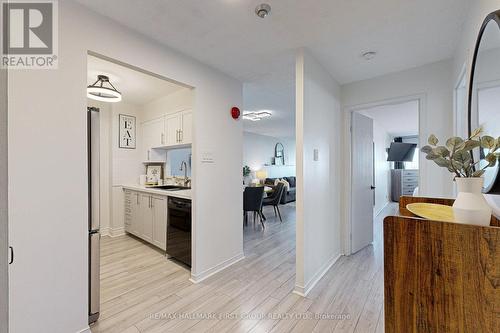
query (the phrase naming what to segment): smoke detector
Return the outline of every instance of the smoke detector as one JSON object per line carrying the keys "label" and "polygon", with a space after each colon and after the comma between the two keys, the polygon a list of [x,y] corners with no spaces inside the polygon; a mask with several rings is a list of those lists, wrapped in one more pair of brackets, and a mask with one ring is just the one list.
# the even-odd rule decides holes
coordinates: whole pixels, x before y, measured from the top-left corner
{"label": "smoke detector", "polygon": [[377,52],[375,51],[366,51],[368,52],[363,52],[361,56],[366,60],[369,61],[373,59],[377,54]]}
{"label": "smoke detector", "polygon": [[264,18],[269,15],[271,11],[271,6],[268,4],[264,3],[259,5],[255,8],[255,12],[258,17],[263,18]]}

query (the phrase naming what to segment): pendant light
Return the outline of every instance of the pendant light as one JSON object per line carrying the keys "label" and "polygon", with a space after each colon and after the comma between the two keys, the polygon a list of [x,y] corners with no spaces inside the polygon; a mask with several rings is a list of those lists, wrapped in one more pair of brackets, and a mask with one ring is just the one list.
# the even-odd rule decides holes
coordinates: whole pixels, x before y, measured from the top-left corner
{"label": "pendant light", "polygon": [[[87,86],[87,97],[96,100],[106,102],[120,102],[122,99],[122,95],[111,83],[108,76],[102,75],[98,75],[96,82],[91,85]],[[109,85],[111,87],[106,87],[105,85]]]}

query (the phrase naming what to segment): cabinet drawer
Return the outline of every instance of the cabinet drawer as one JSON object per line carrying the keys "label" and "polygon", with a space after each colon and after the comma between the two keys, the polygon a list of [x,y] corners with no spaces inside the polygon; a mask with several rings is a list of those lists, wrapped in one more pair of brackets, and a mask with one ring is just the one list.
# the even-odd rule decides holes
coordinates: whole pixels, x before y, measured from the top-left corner
{"label": "cabinet drawer", "polygon": [[414,176],[418,177],[418,170],[403,170],[403,177],[410,176]]}
{"label": "cabinet drawer", "polygon": [[403,182],[406,183],[417,183],[418,181],[418,177],[416,176],[404,176],[403,178]]}

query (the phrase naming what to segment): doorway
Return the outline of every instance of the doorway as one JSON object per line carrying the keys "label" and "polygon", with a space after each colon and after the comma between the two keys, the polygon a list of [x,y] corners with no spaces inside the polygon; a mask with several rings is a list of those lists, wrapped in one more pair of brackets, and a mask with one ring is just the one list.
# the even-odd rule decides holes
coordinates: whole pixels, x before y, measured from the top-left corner
{"label": "doorway", "polygon": [[[148,286],[156,281],[160,286],[179,281],[190,285],[192,251],[191,232],[192,228],[191,211],[192,156],[193,135],[192,126],[194,107],[194,88],[95,54],[89,54],[87,58],[87,81],[89,180],[89,318],[92,330],[102,331],[114,325],[120,327],[114,318],[122,303],[133,302],[140,304],[148,301]],[[189,209],[189,217],[183,226],[181,239],[174,221],[172,203],[176,200],[186,204],[182,208]],[[106,314],[100,315],[103,308],[109,309]],[[172,235],[177,236],[173,241],[167,242]]]}
{"label": "doorway", "polygon": [[374,218],[378,221],[383,220],[379,215],[386,211],[386,206],[394,206],[389,211],[394,210],[400,197],[418,195],[420,182],[419,153],[420,140],[419,135],[419,120],[422,103],[421,98],[416,97],[383,102],[350,109],[349,152],[351,156],[349,165],[350,175],[348,179],[350,191],[346,249],[346,253],[354,253],[373,243],[374,238],[381,235],[374,235],[374,230],[382,230],[374,225]]}

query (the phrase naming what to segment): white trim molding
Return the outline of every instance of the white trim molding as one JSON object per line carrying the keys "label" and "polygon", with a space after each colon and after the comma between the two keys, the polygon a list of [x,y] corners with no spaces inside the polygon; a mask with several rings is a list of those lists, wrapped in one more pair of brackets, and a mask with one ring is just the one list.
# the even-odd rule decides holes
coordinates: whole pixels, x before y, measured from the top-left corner
{"label": "white trim molding", "polygon": [[[419,101],[419,133],[420,147],[425,140],[421,137],[421,133],[424,133],[423,128],[426,123],[425,118],[427,114],[427,94],[423,93],[419,94],[399,97],[386,99],[364,104],[348,106],[344,107],[343,113],[344,121],[344,128],[343,143],[344,149],[343,154],[344,158],[343,173],[343,186],[344,192],[348,195],[344,195],[342,201],[342,221],[341,226],[342,242],[342,250],[347,255],[352,254],[351,247],[351,236],[352,182],[351,166],[352,162],[352,138],[351,134],[352,118],[352,113],[362,110],[380,106],[398,104],[413,101]],[[424,163],[424,157],[420,153],[419,160],[419,187],[420,193],[424,193],[427,189],[427,170],[428,166]]]}
{"label": "white trim molding", "polygon": [[125,231],[124,227],[120,227],[118,228],[108,228],[108,235],[113,238],[113,237],[117,237],[125,235]]}
{"label": "white trim molding", "polygon": [[202,272],[197,274],[191,273],[191,277],[189,280],[195,284],[199,283],[213,275],[244,259],[245,257],[243,253],[241,253],[237,255],[214,266]]}
{"label": "white trim molding", "polygon": [[296,285],[293,293],[294,293],[305,298],[308,294],[328,271],[338,260],[343,254],[338,254],[326,262],[314,275],[306,284],[305,286]]}

